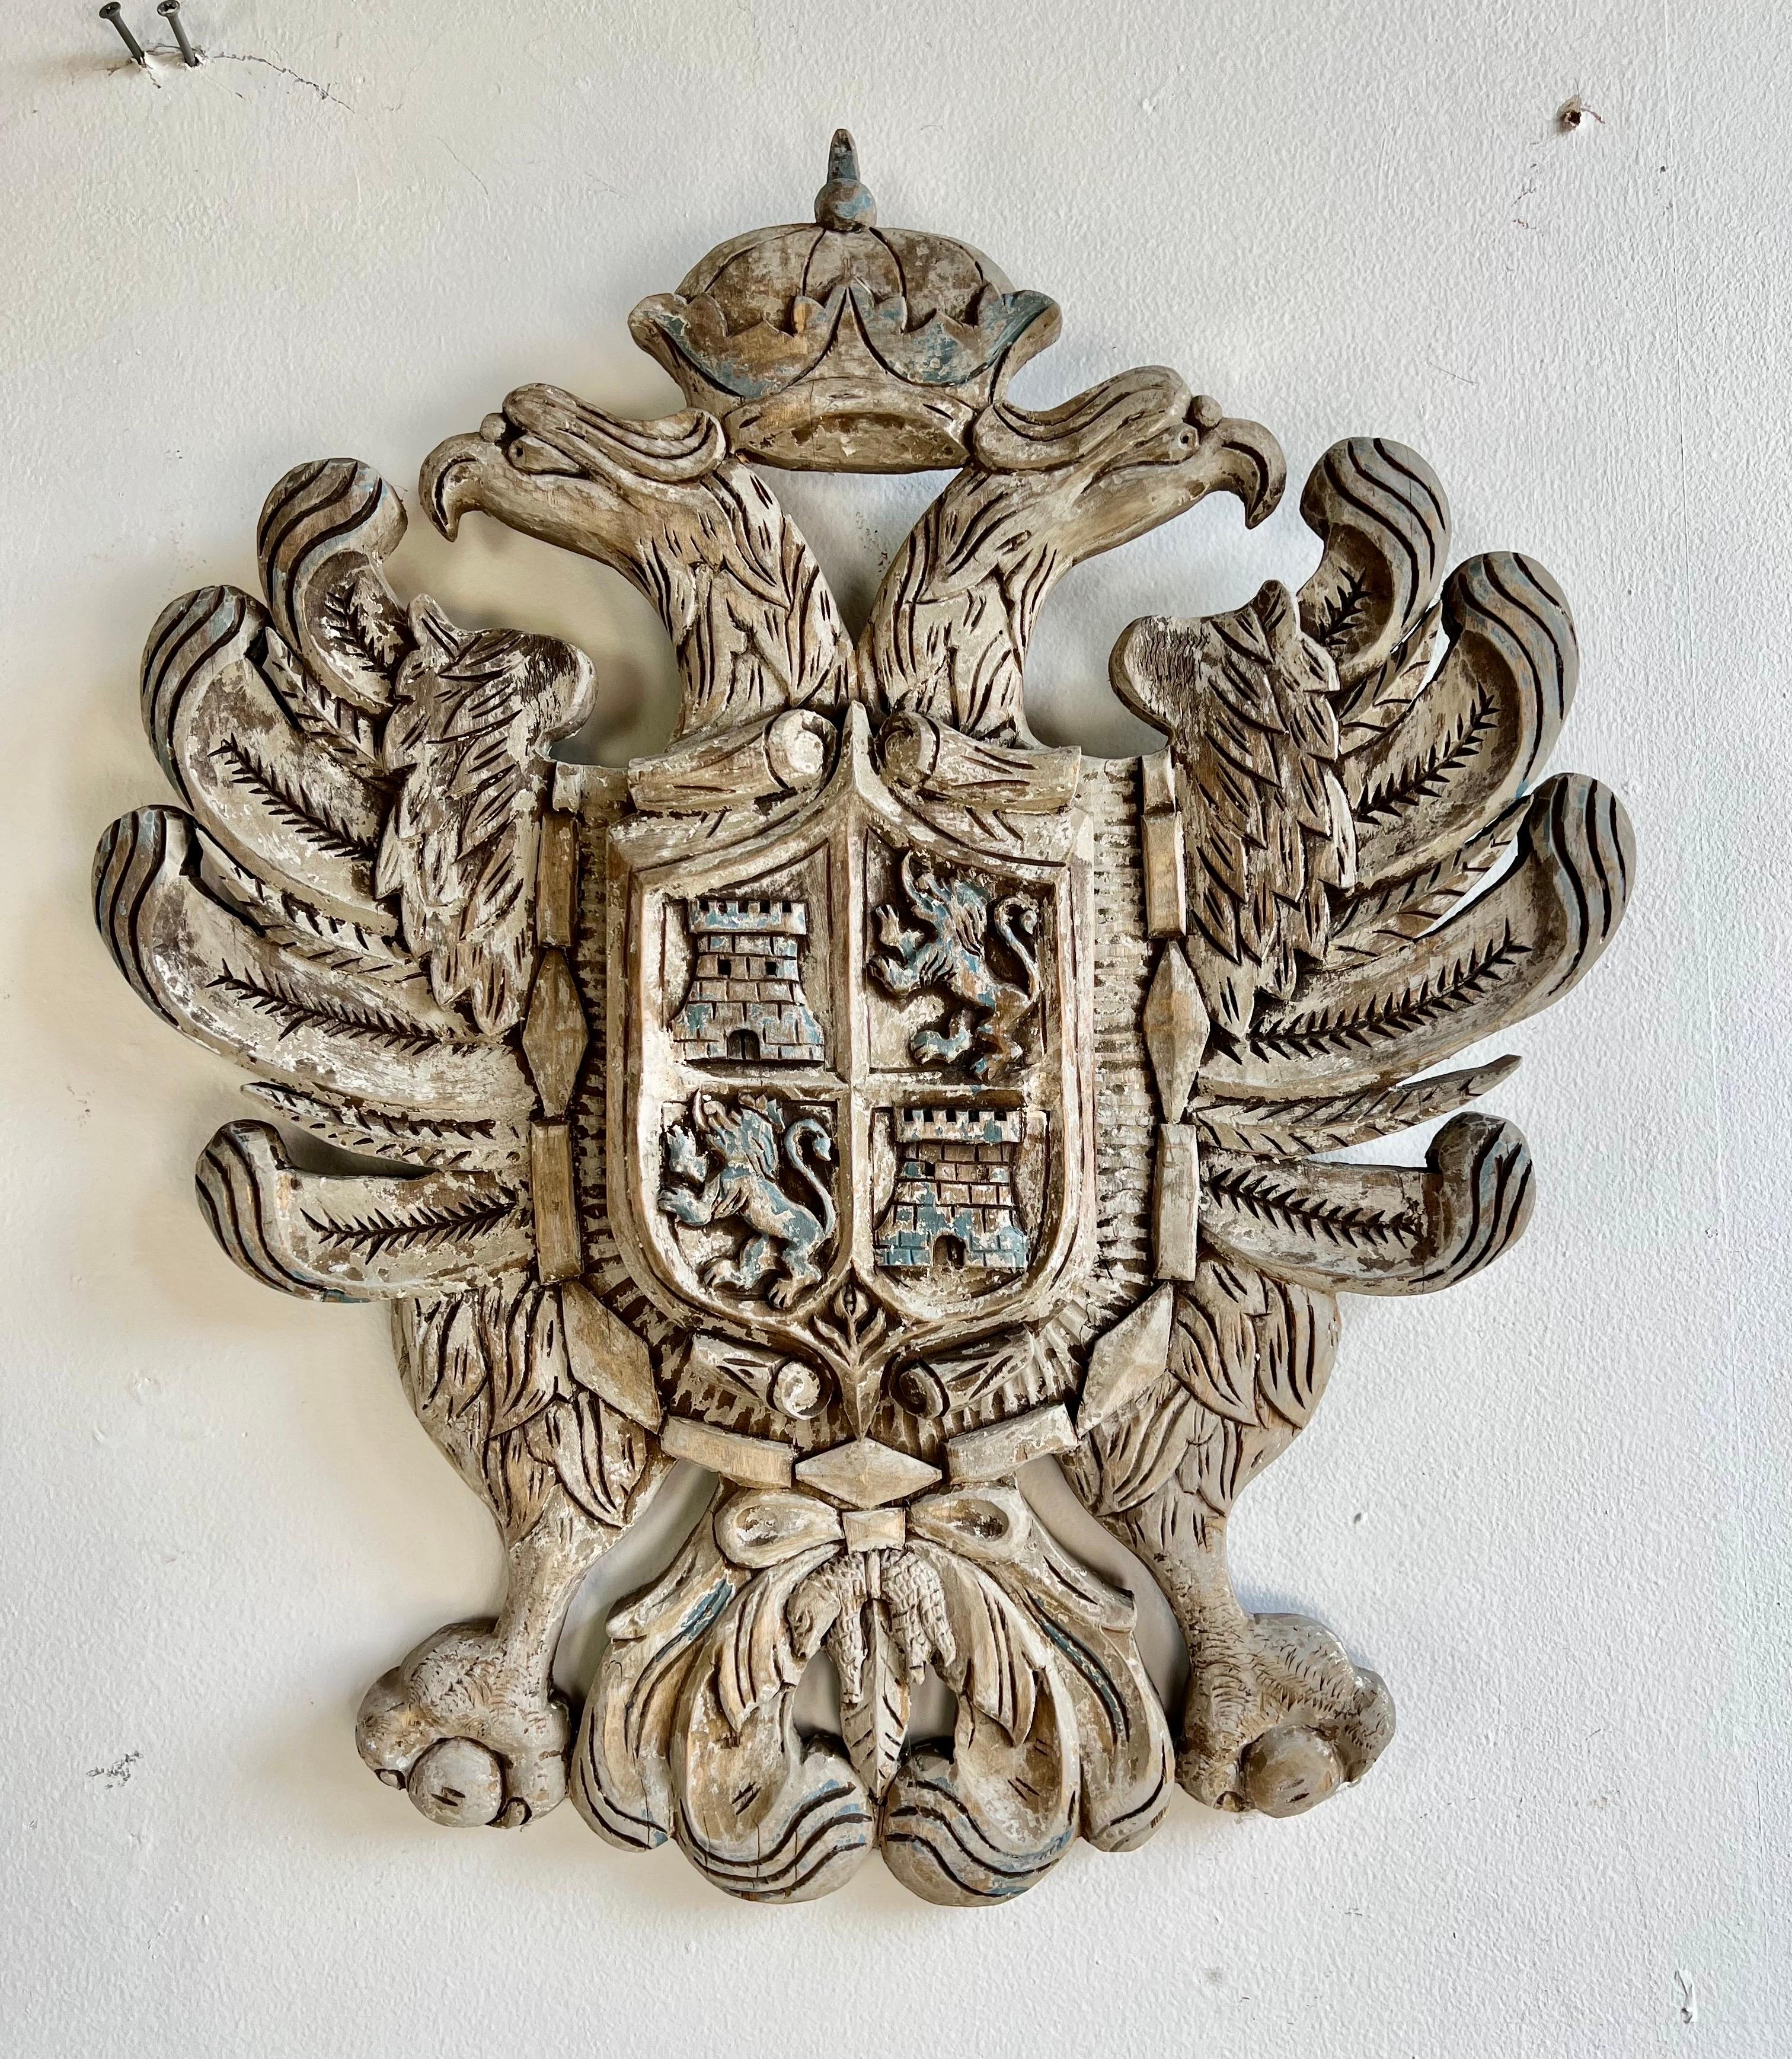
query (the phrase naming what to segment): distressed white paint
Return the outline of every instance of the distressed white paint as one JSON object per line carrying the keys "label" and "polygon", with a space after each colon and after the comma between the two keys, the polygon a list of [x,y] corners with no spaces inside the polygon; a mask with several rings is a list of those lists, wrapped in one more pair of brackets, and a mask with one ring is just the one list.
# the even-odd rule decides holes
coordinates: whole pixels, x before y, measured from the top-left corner
{"label": "distressed white paint", "polygon": [[[5,26],[0,656],[7,727],[0,1032],[6,1097],[0,1482],[9,1742],[0,1782],[0,2037],[21,2055],[580,2050],[1503,2055],[1771,2054],[1788,2041],[1787,883],[1783,869],[1792,695],[1787,25],[1767,3],[1137,9],[911,0],[854,30],[799,5],[188,0],[199,42],[238,53],[194,73],[128,71],[88,6],[14,10]],[[1295,1822],[1219,1821],[1184,1802],[1140,1855],[1077,1854],[1023,1904],[978,1919],[919,1907],[874,1868],[824,1906],[755,1913],[711,1894],[674,1854],[626,1860],[563,1811],[520,1837],[436,1832],[365,1774],[349,1734],[360,1688],[415,1636],[491,1592],[487,1523],[407,1415],[376,1313],[286,1303],[229,1269],[192,1207],[187,1165],[234,1101],[233,1079],[141,1010],[106,960],[85,911],[89,851],[116,811],[162,792],[133,713],[136,651],[163,600],[209,579],[246,579],[263,491],[298,457],[354,453],[408,487],[423,452],[527,377],[647,411],[672,398],[622,317],[725,233],[804,212],[838,122],[854,127],[886,219],[961,233],[1064,303],[1067,340],[1022,376],[1031,402],[1154,359],[1282,435],[1295,479],[1336,436],[1376,431],[1424,450],[1452,491],[1459,550],[1513,545],[1547,563],[1575,603],[1586,662],[1561,760],[1612,781],[1635,818],[1644,872],[1630,923],[1593,979],[1511,1041],[1528,1064],[1499,1098],[1537,1150],[1543,1196],[1530,1239],[1492,1272],[1438,1301],[1352,1304],[1342,1365],[1315,1428],[1247,1499],[1234,1541],[1248,1596],[1312,1609],[1392,1682],[1403,1730],[1364,1788]],[[1050,605],[1033,662],[1041,731],[1117,749],[1144,740],[1101,685],[1112,636],[1135,613],[1227,605],[1316,556],[1292,505],[1248,540],[1221,502],[1071,580]],[[584,642],[615,697],[598,748],[612,757],[664,731],[667,669],[646,610],[582,566],[480,524],[455,548],[416,534],[394,569],[448,599]],[[808,481],[790,500],[858,603],[926,484]],[[1602,118],[1558,135],[1553,111],[1576,90]]]}

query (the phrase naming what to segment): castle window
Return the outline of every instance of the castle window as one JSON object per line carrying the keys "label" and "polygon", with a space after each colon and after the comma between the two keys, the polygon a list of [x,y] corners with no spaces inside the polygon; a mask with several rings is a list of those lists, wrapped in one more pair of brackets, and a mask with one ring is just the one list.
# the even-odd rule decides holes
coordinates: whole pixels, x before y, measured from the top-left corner
{"label": "castle window", "polygon": [[719,958],[717,962],[717,971],[719,977],[727,978],[731,976],[733,967],[732,959],[727,958]]}
{"label": "castle window", "polygon": [[759,1056],[759,1040],[755,1032],[747,1030],[737,1030],[729,1034],[727,1041],[727,1055],[731,1060],[756,1061]]}

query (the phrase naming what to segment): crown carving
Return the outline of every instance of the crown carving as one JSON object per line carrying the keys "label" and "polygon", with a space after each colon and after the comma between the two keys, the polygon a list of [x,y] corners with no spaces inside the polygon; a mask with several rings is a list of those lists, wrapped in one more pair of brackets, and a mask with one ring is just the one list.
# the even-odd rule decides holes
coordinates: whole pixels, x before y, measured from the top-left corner
{"label": "crown carving", "polygon": [[648,297],[631,313],[631,333],[671,374],[691,404],[720,416],[735,453],[788,468],[890,472],[958,467],[966,460],[972,424],[1000,398],[1013,371],[1057,338],[1061,317],[1056,302],[1036,291],[1016,291],[987,257],[964,243],[937,234],[879,227],[874,197],[859,179],[855,144],[844,129],[833,137],[827,179],[815,198],[814,222],[765,229],[723,242],[693,267],[676,292]]}

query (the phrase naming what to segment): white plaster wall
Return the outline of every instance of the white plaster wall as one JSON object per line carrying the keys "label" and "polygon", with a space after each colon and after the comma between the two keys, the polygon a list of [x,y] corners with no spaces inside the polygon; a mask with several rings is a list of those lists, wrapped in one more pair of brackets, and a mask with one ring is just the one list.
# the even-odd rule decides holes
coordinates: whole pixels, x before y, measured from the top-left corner
{"label": "white plaster wall", "polygon": [[[14,2054],[894,2053],[1776,2056],[1788,2049],[1787,1091],[1788,406],[1789,27],[1773,2],[1131,6],[928,0],[862,10],[718,0],[581,7],[548,0],[188,0],[193,31],[221,54],[197,74],[125,70],[88,0],[9,11],[0,35],[0,691],[3,691],[0,1439],[0,2046]],[[1293,480],[1340,434],[1388,433],[1427,453],[1455,501],[1458,551],[1519,547],[1551,567],[1576,607],[1586,663],[1559,761],[1612,781],[1636,820],[1642,881],[1627,928],[1584,987],[1505,1041],[1527,1064],[1499,1098],[1537,1151],[1543,1197],[1529,1240],[1489,1275],[1436,1301],[1350,1304],[1344,1360],[1316,1426],[1245,1500],[1234,1535],[1248,1598],[1321,1615],[1394,1685],[1401,1732],[1364,1786],[1296,1822],[1220,1820],[1183,1800],[1140,1855],[1075,1854],[1021,1905],[972,1916],[913,1903],[874,1866],[830,1903],[780,1913],[726,1903],[670,1854],[627,1859],[563,1810],[517,1838],[436,1831],[360,1769],[350,1726],[364,1683],[439,1621],[491,1605],[497,1564],[484,1517],[406,1414],[377,1312],[285,1302],[230,1268],[191,1205],[192,1158],[236,1102],[234,1075],[155,1022],[105,959],[86,908],[90,847],[114,812],[162,792],[135,710],[137,651],[163,601],[209,579],[253,583],[252,526],[265,488],[299,458],[357,454],[408,490],[423,453],[528,377],[648,412],[674,396],[626,339],[625,313],[725,233],[805,213],[835,123],[853,125],[886,221],[955,230],[1064,304],[1067,337],[1020,387],[1036,403],[1134,362],[1164,361],[1284,438]],[[1248,541],[1226,502],[1073,577],[1049,606],[1033,669],[1041,728],[1112,750],[1141,740],[1104,687],[1108,643],[1134,613],[1221,607],[1315,559],[1290,496]],[[666,663],[651,619],[611,580],[476,523],[455,548],[415,533],[396,570],[465,612],[568,633],[593,649],[611,693],[607,755],[663,734]],[[798,516],[858,599],[926,491],[918,481],[793,488]],[[1575,90],[1600,117],[1559,135],[1551,117]]]}

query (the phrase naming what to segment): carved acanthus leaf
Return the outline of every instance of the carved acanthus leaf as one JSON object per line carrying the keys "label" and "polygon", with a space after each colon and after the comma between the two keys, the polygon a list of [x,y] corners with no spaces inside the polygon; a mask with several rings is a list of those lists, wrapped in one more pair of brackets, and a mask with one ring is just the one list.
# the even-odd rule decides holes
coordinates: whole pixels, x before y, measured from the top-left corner
{"label": "carved acanthus leaf", "polygon": [[927,1544],[917,1544],[915,1551],[939,1577],[954,1642],[954,1657],[941,1667],[950,1683],[1016,1743],[1032,1729],[1041,1677],[1048,1668],[1048,1648],[1039,1631],[1017,1607],[994,1578],[966,1560]]}

